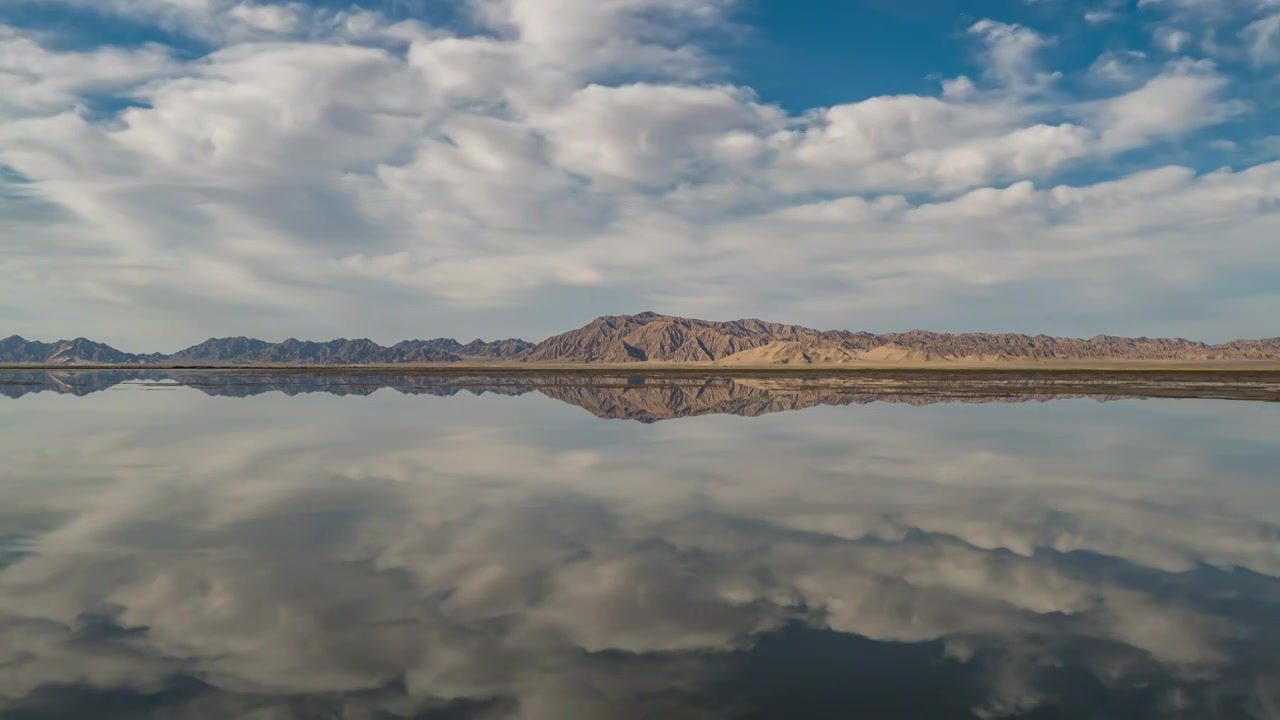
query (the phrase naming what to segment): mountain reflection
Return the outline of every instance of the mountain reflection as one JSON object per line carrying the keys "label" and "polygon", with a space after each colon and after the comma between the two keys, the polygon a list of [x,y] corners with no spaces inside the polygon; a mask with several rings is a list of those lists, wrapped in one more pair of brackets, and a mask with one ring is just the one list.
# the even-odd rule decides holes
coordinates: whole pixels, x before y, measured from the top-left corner
{"label": "mountain reflection", "polygon": [[295,371],[279,372],[126,370],[0,372],[0,395],[17,398],[40,391],[83,396],[130,384],[189,387],[217,397],[248,397],[271,393],[294,395],[317,393],[366,396],[383,389],[410,395],[452,396],[462,392],[514,396],[536,392],[584,409],[600,418],[648,422],[723,413],[751,417],[823,406],[841,406],[882,402],[922,405],[945,403],[1015,403],[1086,397],[1101,401],[1147,397],[1233,397],[1280,400],[1280,379],[1268,374],[1241,376],[1226,382],[1197,373],[1148,378],[1119,374],[1031,378],[997,373],[952,374],[870,373],[849,376],[751,377],[690,377],[577,375],[563,376],[532,374],[498,375],[397,373],[369,371],[349,373]]}
{"label": "mountain reflection", "polygon": [[[328,396],[269,395],[247,404],[129,384],[83,399],[38,396],[0,405],[0,448],[7,460],[0,488],[0,718],[754,718],[795,717],[1274,718],[1280,705],[1280,493],[1275,474],[1280,419],[1268,404],[1172,401],[935,406],[920,410],[878,403],[856,412],[785,413],[747,423],[717,417],[651,426],[604,423],[541,396],[563,400],[605,417],[660,419],[709,395],[707,405],[767,415],[766,406],[742,402],[752,385],[652,387],[653,405],[618,399],[636,388],[529,383],[392,386],[404,393],[463,394],[441,402],[384,392],[353,405]],[[190,376],[177,382],[216,395],[266,392],[258,384],[205,386]],[[287,383],[272,377],[270,390],[326,393]],[[480,391],[531,395],[517,399],[473,396]]]}

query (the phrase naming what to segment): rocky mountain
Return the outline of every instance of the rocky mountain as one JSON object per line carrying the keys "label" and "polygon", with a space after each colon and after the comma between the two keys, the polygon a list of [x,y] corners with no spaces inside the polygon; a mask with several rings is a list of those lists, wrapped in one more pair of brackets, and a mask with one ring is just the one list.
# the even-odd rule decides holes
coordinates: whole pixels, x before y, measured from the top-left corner
{"label": "rocky mountain", "polygon": [[213,362],[221,364],[258,364],[343,365],[388,364],[457,362],[470,358],[500,359],[513,357],[533,347],[532,343],[514,339],[491,342],[476,340],[465,345],[452,338],[402,341],[390,347],[384,347],[368,339],[342,339],[320,343],[290,339],[280,343],[272,343],[241,337],[209,340],[168,357],[171,362]]}
{"label": "rocky mountain", "polygon": [[46,343],[30,341],[18,336],[13,336],[0,341],[0,363],[16,364],[66,365],[99,363],[104,364],[142,364],[155,362],[161,355],[136,355],[122,352],[109,346],[82,338]]}
{"label": "rocky mountain", "polygon": [[713,322],[672,317],[646,312],[638,315],[600,317],[584,327],[547,339],[517,359],[532,362],[578,362],[611,363],[654,361],[671,362],[711,362],[776,342],[836,342],[842,333],[825,333],[795,326],[748,320],[729,322]]}
{"label": "rocky mountain", "polygon": [[127,365],[176,364],[254,365],[263,364],[313,365],[355,365],[459,362],[469,358],[493,360],[511,358],[532,348],[532,343],[516,339],[488,342],[476,340],[464,345],[453,339],[411,340],[384,347],[368,339],[342,339],[326,342],[312,342],[293,339],[275,343],[245,337],[213,338],[170,355],[158,354],[140,355],[123,352],[103,344],[81,339],[51,343],[34,342],[16,336],[0,341],[0,364],[73,365]]}
{"label": "rocky mountain", "polygon": [[443,341],[405,341],[390,348],[384,347],[368,339],[342,339],[325,342],[300,341],[292,338],[279,343],[273,343],[242,337],[212,339],[169,356],[168,360],[175,363],[255,364],[342,365],[385,364],[458,361],[462,358],[442,348]]}
{"label": "rocky mountain", "polygon": [[394,352],[409,355],[417,353],[429,355],[446,355],[459,356],[464,346],[453,338],[438,338],[429,340],[409,340],[398,343],[390,348]]}
{"label": "rocky mountain", "polygon": [[754,320],[717,322],[650,314],[602,317],[581,328],[548,339],[516,359],[533,362],[618,363],[654,361],[675,363],[698,362],[729,366],[956,361],[993,362],[1012,360],[1280,360],[1280,338],[1236,341],[1217,346],[1181,339],[1126,338],[1100,335],[1087,340],[1039,335],[970,333],[948,334],[917,331],[876,335],[864,332],[826,331]]}
{"label": "rocky mountain", "polygon": [[513,358],[532,349],[535,344],[519,339],[509,339],[490,342],[485,342],[478,339],[461,347],[455,353],[464,357],[491,358]]}
{"label": "rocky mountain", "polygon": [[630,316],[606,316],[536,345],[517,339],[462,344],[453,339],[407,340],[387,348],[367,339],[313,342],[290,339],[277,344],[244,337],[211,339],[171,355],[134,355],[83,339],[46,344],[15,337],[0,341],[0,364],[74,365],[78,364],[351,365],[464,362],[501,360],[530,363],[596,364],[651,362],[704,364],[725,367],[749,367],[773,365],[885,365],[927,363],[997,363],[1011,361],[1108,361],[1112,360],[1219,361],[1280,360],[1280,338],[1235,341],[1214,345],[1177,338],[1131,338],[1099,335],[1089,339],[986,333],[947,334],[919,331],[876,335],[864,332],[828,331],[751,319],[721,322],[682,318],[649,312]]}
{"label": "rocky mountain", "polygon": [[170,357],[176,361],[191,361],[234,362],[257,357],[268,351],[272,344],[264,341],[243,337],[217,339],[213,338],[174,354]]}

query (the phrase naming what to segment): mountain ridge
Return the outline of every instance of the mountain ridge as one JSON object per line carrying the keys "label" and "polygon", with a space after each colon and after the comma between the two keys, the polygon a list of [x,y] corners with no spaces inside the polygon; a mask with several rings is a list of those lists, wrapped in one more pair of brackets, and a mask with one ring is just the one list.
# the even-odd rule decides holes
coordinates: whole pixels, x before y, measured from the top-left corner
{"label": "mountain ridge", "polygon": [[314,365],[323,366],[432,363],[460,363],[468,360],[571,364],[692,363],[726,367],[809,365],[944,363],[997,363],[1007,361],[1082,361],[1129,360],[1166,361],[1280,360],[1280,338],[1235,340],[1215,345],[1183,338],[1126,337],[1100,334],[1088,339],[1012,333],[940,333],[920,330],[879,334],[841,330],[822,330],[755,319],[709,321],[645,312],[634,315],[605,316],[536,344],[515,338],[490,342],[475,340],[465,345],[452,338],[403,341],[387,348],[366,338],[312,342],[292,338],[276,343],[245,337],[212,338],[172,354],[132,354],[83,338],[45,343],[14,336],[0,340],[0,364],[28,365],[144,365],[175,364]]}
{"label": "mountain ridge", "polygon": [[547,339],[517,359],[531,362],[623,363],[653,361],[681,363],[694,362],[731,366],[925,362],[992,362],[1006,360],[1280,360],[1280,339],[1236,340],[1218,346],[1182,338],[1129,338],[1102,334],[1086,339],[1007,333],[940,333],[917,330],[901,333],[876,334],[838,330],[822,330],[759,320],[711,321],[681,318],[649,312],[628,316],[603,316],[582,327]]}

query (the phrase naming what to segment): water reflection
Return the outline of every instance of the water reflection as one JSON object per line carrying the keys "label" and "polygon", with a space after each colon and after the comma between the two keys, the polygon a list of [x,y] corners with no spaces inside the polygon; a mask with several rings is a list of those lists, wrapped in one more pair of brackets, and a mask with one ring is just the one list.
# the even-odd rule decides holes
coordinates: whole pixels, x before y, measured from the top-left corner
{"label": "water reflection", "polygon": [[[606,387],[570,406],[545,387],[434,398],[381,392],[353,404],[334,396],[267,394],[227,403],[214,388],[193,384],[160,392],[136,384],[82,398],[41,393],[0,407],[0,717],[349,718],[1096,717],[1275,718],[1280,705],[1280,488],[1275,473],[1280,418],[1271,404],[1173,400],[970,405],[826,407],[753,419],[713,416],[647,425],[601,422],[578,408],[616,407]],[[629,388],[632,393],[669,397],[671,388]],[[668,400],[641,399],[628,406],[669,408]]]}
{"label": "water reflection", "polygon": [[652,422],[714,414],[728,414],[752,417],[821,406],[842,406],[880,402],[925,405],[944,403],[1018,403],[1056,399],[1090,398],[1101,401],[1155,397],[1217,398],[1280,401],[1280,372],[1218,374],[1192,370],[1157,373],[1061,373],[1030,376],[1012,371],[864,371],[858,374],[782,376],[772,373],[734,377],[702,377],[691,375],[643,376],[583,374],[559,376],[530,372],[502,375],[459,372],[438,375],[374,370],[351,373],[316,371],[177,370],[120,370],[58,371],[0,370],[0,395],[16,399],[32,394],[49,393],[85,396],[134,384],[154,389],[188,386],[215,397],[252,397],[269,393],[367,396],[382,390],[413,395],[453,396],[461,392],[515,396],[536,392],[582,408],[598,417]]}

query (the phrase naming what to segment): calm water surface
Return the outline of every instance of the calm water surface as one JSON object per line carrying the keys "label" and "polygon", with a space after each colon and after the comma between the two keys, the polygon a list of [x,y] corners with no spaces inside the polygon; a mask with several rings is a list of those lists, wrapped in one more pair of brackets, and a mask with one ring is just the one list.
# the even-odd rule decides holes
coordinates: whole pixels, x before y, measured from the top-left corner
{"label": "calm water surface", "polygon": [[722,382],[690,387],[652,386],[631,379],[594,387],[568,384],[342,381],[28,374],[0,377],[0,718],[410,718],[571,720],[605,718],[1280,718],[1280,404],[1210,400],[951,398]]}

